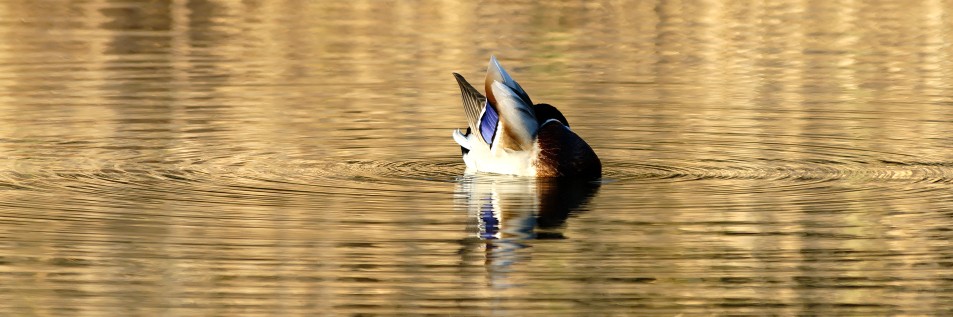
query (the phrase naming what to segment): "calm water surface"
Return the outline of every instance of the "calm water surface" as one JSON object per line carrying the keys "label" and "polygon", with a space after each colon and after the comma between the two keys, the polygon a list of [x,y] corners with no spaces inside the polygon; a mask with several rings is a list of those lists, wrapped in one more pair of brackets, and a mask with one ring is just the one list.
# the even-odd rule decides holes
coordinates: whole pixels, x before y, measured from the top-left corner
{"label": "calm water surface", "polygon": [[[953,4],[949,1],[762,1],[758,2],[582,1],[542,4],[526,1],[355,1],[326,4],[308,1],[5,1],[0,4],[0,184],[0,316],[284,316],[402,314],[531,316],[536,315],[952,315],[953,303]],[[605,180],[597,184],[554,183],[488,175],[463,175],[464,166],[449,132],[466,125],[453,71],[479,82],[490,54],[497,55],[535,100],[557,105],[604,160]]]}

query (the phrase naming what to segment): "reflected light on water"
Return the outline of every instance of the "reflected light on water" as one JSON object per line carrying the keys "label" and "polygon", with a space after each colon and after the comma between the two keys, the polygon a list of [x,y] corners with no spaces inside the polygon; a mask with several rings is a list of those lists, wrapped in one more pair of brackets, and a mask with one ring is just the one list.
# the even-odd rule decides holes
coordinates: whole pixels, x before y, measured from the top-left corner
{"label": "reflected light on water", "polygon": [[[147,2],[91,0],[87,1],[7,1],[0,6],[0,94],[0,315],[30,316],[410,314],[471,315],[949,315],[953,296],[953,153],[950,149],[953,121],[950,1],[698,1],[353,1],[349,2],[176,0]],[[450,131],[467,126],[452,71],[478,79],[490,54],[498,56],[536,101],[556,105],[603,160],[604,180],[597,185],[555,183],[487,175],[467,175]]]}

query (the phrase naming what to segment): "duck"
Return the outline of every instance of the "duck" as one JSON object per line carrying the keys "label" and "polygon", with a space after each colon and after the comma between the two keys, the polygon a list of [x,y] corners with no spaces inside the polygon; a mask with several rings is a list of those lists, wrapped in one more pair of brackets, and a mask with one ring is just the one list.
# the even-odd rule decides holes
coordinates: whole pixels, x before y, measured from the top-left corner
{"label": "duck", "polygon": [[568,120],[556,107],[546,103],[534,104],[526,92],[501,65],[495,56],[491,56],[487,70],[484,86],[486,95],[481,94],[460,73],[453,73],[460,89],[468,126],[465,131],[459,129],[453,130],[453,138],[460,147],[467,174],[479,172],[543,178],[578,179],[595,180],[601,178],[602,170],[601,161],[592,148],[577,134],[570,127]]}

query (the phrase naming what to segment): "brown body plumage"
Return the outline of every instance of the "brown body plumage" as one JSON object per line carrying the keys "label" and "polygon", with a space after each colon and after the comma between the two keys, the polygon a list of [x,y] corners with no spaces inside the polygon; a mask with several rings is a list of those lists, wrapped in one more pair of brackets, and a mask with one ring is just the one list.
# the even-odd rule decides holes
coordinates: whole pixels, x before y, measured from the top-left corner
{"label": "brown body plumage", "polygon": [[536,165],[538,177],[580,178],[585,179],[597,179],[601,177],[601,162],[590,146],[577,135],[557,121],[550,121],[539,128],[537,136],[537,142],[539,150]]}

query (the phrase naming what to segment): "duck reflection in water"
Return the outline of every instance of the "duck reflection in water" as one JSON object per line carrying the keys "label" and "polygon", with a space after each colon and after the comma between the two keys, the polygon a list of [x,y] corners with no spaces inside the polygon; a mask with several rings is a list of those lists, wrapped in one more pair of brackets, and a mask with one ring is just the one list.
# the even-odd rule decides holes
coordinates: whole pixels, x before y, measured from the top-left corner
{"label": "duck reflection in water", "polygon": [[465,261],[479,255],[475,251],[484,249],[487,268],[492,272],[505,272],[508,266],[520,261],[521,255],[517,251],[525,247],[527,240],[540,239],[565,239],[564,229],[568,218],[575,213],[583,211],[588,203],[596,194],[600,186],[599,182],[552,178],[527,178],[482,174],[473,174],[460,177],[458,183],[458,205],[465,206],[468,212],[468,232],[472,236],[463,241],[464,246],[461,251]]}

